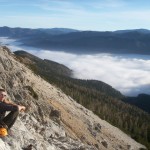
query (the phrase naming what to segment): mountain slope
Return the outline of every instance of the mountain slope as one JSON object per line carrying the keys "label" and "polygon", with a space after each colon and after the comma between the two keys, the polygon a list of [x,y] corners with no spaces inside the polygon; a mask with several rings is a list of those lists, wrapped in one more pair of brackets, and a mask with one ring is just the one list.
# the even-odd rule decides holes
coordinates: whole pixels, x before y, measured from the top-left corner
{"label": "mountain slope", "polygon": [[[125,97],[118,91],[114,89],[110,86],[100,81],[92,80],[81,80],[68,77],[70,76],[65,76],[61,75],[56,72],[53,72],[53,74],[49,73],[47,75],[47,71],[43,70],[44,66],[38,65],[39,63],[35,63],[33,67],[34,57],[34,56],[30,54],[26,55],[25,56],[23,52],[20,56],[21,50],[19,53],[15,52],[17,56],[17,58],[27,66],[33,70],[35,74],[39,75],[43,78],[45,79],[52,84],[62,89],[62,91],[73,98],[79,103],[91,110],[101,118],[120,128],[132,136],[132,137],[140,142],[149,146],[150,140],[148,134],[149,136],[150,123],[149,125],[150,120],[150,116],[146,113],[139,109],[123,102],[122,101]],[[22,60],[25,59],[29,59],[31,63],[25,63],[27,62]],[[51,68],[47,68],[46,70],[51,70]],[[52,69],[55,66],[51,65]],[[41,60],[40,62],[42,64]]]}
{"label": "mountain slope", "polygon": [[18,57],[23,63],[30,64],[30,67],[34,70],[36,71],[37,70],[40,68],[41,68],[41,72],[44,72],[44,74],[53,75],[55,74],[53,73],[59,74],[57,75],[70,76],[72,75],[72,71],[70,69],[63,65],[55,62],[53,61],[47,60],[45,59],[43,60],[35,56],[24,51],[17,51],[15,53],[17,56],[21,56],[19,57]]}
{"label": "mountain slope", "polygon": [[1,87],[5,87],[6,88],[11,99],[17,103],[20,103],[27,106],[27,112],[21,114],[17,122],[12,129],[13,134],[4,139],[0,139],[0,147],[5,150],[11,149],[16,150],[24,149],[29,146],[33,147],[33,150],[37,149],[44,150],[62,150],[60,149],[72,150],[74,149],[79,150],[83,149],[90,150],[94,150],[99,149],[103,150],[107,149],[111,150],[116,149],[120,149],[124,150],[131,149],[137,150],[145,147],[139,144],[132,139],[117,128],[107,123],[106,121],[102,120],[96,116],[90,111],[78,104],[71,98],[63,93],[60,89],[58,89],[34,74],[34,73],[14,59],[14,55],[5,47],[4,48],[0,47],[0,70],[1,74],[0,83]]}

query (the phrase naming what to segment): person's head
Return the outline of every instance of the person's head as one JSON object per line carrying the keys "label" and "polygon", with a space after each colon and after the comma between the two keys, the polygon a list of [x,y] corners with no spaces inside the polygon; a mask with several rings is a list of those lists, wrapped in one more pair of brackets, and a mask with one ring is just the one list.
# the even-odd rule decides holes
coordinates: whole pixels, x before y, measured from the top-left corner
{"label": "person's head", "polygon": [[4,89],[0,89],[0,101],[3,101],[7,95],[7,93]]}

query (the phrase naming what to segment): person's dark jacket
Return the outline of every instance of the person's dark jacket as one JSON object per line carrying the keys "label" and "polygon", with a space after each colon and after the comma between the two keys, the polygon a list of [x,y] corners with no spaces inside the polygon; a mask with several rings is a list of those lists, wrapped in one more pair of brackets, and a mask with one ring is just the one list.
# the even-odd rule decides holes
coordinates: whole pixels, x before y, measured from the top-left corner
{"label": "person's dark jacket", "polygon": [[18,107],[14,105],[8,104],[4,102],[1,102],[0,100],[0,121],[3,120],[3,119],[5,116],[6,111],[17,111]]}

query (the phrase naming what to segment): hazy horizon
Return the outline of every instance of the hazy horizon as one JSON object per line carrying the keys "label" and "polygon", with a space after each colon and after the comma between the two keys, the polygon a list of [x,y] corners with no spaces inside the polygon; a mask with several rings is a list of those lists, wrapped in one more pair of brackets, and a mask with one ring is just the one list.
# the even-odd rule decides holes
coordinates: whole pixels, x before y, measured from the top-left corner
{"label": "hazy horizon", "polygon": [[[123,31],[138,30],[149,30],[150,32],[150,29],[146,28],[126,28],[120,29],[116,30],[118,29],[114,30],[91,30],[93,29],[87,30],[81,30],[74,28],[60,27],[56,27],[58,26],[54,27],[50,27],[52,28],[44,27],[43,28],[37,27],[36,28],[28,27],[26,28],[29,29],[69,29],[81,31],[92,31],[103,32],[107,31],[105,32],[109,31],[107,32],[111,31],[109,32],[119,31]],[[11,26],[0,26],[1,27],[16,28],[23,28],[23,29],[27,27],[22,27],[18,26],[15,27]]]}
{"label": "hazy horizon", "polygon": [[75,78],[84,79],[90,79],[99,80],[104,82],[110,85],[121,92],[122,93],[129,96],[136,96],[141,93],[150,94],[150,76],[149,78],[150,70],[150,56],[148,55],[133,55],[124,54],[126,55],[102,54],[95,54],[91,55],[87,54],[80,55],[57,51],[52,51],[35,48],[27,46],[23,46],[19,45],[22,43],[15,42],[17,41],[13,39],[3,38],[1,36],[0,40],[3,44],[8,46],[12,51],[20,50],[24,50],[43,59],[48,59],[65,65],[70,68],[74,72],[74,76]]}

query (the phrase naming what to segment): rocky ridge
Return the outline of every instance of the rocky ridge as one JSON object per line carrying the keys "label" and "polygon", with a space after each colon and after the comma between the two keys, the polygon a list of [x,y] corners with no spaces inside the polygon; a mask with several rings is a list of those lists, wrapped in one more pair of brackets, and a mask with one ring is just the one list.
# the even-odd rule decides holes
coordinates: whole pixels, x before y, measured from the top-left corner
{"label": "rocky ridge", "polygon": [[95,115],[93,113],[74,101],[72,98],[66,95],[59,89],[48,83],[40,77],[36,75],[17,60],[7,47],[0,47],[0,86],[7,89],[8,93],[10,99],[17,103],[23,104],[27,107],[27,111],[21,114],[12,129],[12,134],[6,137],[0,139],[0,150],[27,150],[27,148],[33,150],[107,150],[135,150],[146,149],[145,146],[138,143],[122,132],[122,131],[106,122]]}

